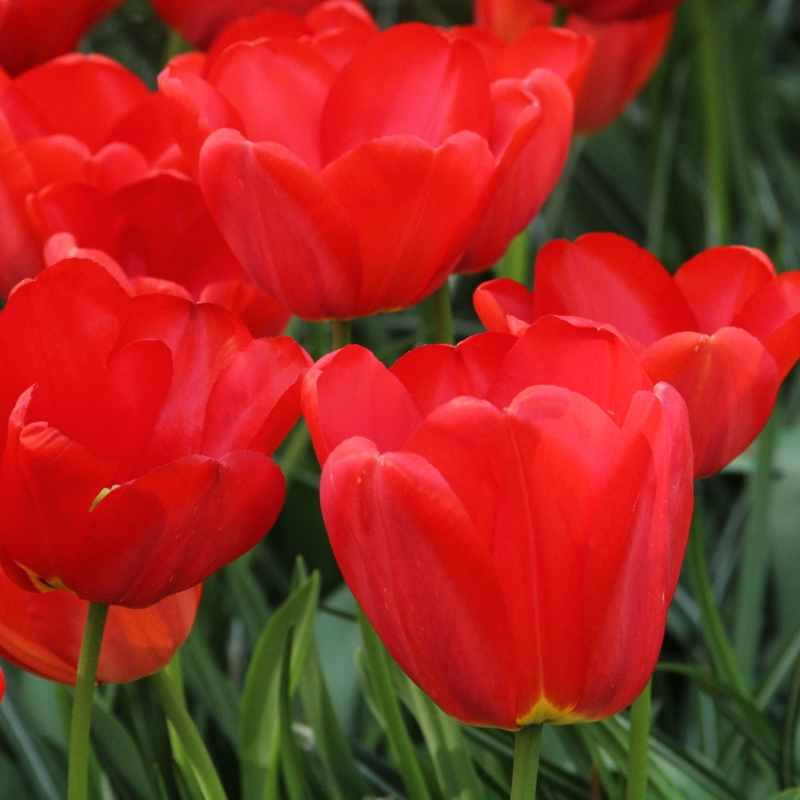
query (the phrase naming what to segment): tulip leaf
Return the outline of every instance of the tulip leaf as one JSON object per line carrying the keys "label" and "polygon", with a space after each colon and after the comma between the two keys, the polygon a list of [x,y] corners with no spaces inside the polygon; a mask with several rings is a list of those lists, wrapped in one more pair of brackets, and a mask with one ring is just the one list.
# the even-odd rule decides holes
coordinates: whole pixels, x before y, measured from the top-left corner
{"label": "tulip leaf", "polygon": [[315,746],[328,776],[335,800],[344,800],[363,797],[369,793],[366,783],[358,770],[354,756],[339,722],[325,679],[316,646],[312,643],[300,678],[299,689],[305,715],[314,734]]}
{"label": "tulip leaf", "polygon": [[772,796],[769,800],[800,800],[800,788],[792,788],[783,791],[779,793]]}
{"label": "tulip leaf", "polygon": [[399,702],[392,683],[391,657],[363,612],[359,612],[359,624],[364,645],[363,665],[371,688],[373,702],[378,712],[378,720],[386,732],[393,758],[404,780],[409,796],[415,800],[431,800],[419,759],[403,720]]}
{"label": "tulip leaf", "polygon": [[319,598],[320,575],[315,572],[309,579],[293,592],[271,617],[259,639],[246,677],[238,739],[240,748],[243,794],[244,800],[262,800],[268,780],[277,789],[277,769],[280,753],[280,706],[281,666],[289,632],[293,629],[289,676],[289,693],[291,697],[296,687],[313,637],[313,622]]}
{"label": "tulip leaf", "polygon": [[[95,702],[92,709],[91,733],[93,746],[102,765],[115,787],[121,783],[133,796],[149,800],[155,800],[155,793],[137,746],[132,736],[120,722]],[[125,796],[117,789],[117,795]]]}
{"label": "tulip leaf", "polygon": [[767,757],[773,764],[777,765],[779,758],[780,737],[777,731],[756,705],[750,699],[704,670],[687,664],[659,664],[658,670],[692,678],[698,685],[700,689],[713,697],[719,709],[747,739]]}

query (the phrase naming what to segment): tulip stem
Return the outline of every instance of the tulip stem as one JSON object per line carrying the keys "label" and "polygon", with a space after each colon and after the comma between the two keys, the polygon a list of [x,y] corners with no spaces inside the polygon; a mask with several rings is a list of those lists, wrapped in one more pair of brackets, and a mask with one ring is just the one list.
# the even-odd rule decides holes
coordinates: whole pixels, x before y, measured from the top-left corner
{"label": "tulip stem", "polygon": [[515,735],[514,760],[512,779],[511,800],[535,800],[543,724],[522,727]]}
{"label": "tulip stem", "polygon": [[551,24],[554,27],[563,27],[565,26],[568,14],[568,8],[560,3],[557,3],[553,18]]}
{"label": "tulip stem", "polygon": [[454,334],[450,287],[449,286],[449,281],[446,281],[432,296],[434,323],[434,341],[438,343],[454,345]]}
{"label": "tulip stem", "polygon": [[89,603],[80,653],[72,708],[69,751],[68,786],[68,800],[86,800],[88,793],[88,775],[91,719],[94,690],[102,640],[108,609],[107,605]]}
{"label": "tulip stem", "polygon": [[335,351],[342,348],[350,343],[351,339],[351,320],[332,320],[332,350]]}
{"label": "tulip stem", "polygon": [[196,727],[182,700],[180,693],[165,671],[161,670],[147,679],[183,747],[185,753],[194,770],[205,797],[209,800],[228,800],[212,761]]}
{"label": "tulip stem", "polygon": [[652,678],[641,694],[632,704],[630,722],[627,784],[626,789],[625,800],[645,800],[647,789],[649,742],[651,712]]}

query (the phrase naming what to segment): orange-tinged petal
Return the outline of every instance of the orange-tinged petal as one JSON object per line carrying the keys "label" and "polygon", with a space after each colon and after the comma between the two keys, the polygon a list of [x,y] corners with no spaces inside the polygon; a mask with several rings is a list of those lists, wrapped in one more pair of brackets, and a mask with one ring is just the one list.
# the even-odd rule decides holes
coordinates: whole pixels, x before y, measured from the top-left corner
{"label": "orange-tinged petal", "polygon": [[473,298],[473,304],[476,312],[483,325],[490,331],[520,335],[534,320],[534,294],[520,283],[505,277],[482,283],[475,291]]}

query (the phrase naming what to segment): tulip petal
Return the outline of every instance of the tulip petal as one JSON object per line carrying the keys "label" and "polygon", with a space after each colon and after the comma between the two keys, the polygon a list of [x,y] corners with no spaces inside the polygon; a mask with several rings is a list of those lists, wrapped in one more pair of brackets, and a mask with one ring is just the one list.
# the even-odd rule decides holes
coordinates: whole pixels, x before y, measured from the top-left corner
{"label": "tulip petal", "polygon": [[548,314],[578,316],[613,325],[624,334],[646,346],[669,334],[697,328],[697,323],[686,301],[667,272],[651,254],[626,238],[613,234],[590,234],[579,238],[573,245],[562,239],[549,242],[540,252],[535,265],[535,318]]}
{"label": "tulip petal", "polygon": [[107,143],[109,133],[116,123],[139,103],[146,100],[150,93],[141,80],[115,61],[100,55],[85,55],[74,53],[53,60],[27,71],[16,79],[0,97],[0,109],[5,113],[20,144],[33,138],[55,134],[66,134],[84,142],[93,153]]}
{"label": "tulip petal", "polygon": [[620,434],[617,425],[589,399],[558,386],[534,386],[522,392],[505,412],[483,401],[461,397],[431,413],[403,449],[418,454],[435,467],[462,503],[490,553],[503,593],[513,634],[518,690],[517,722],[521,724],[551,720],[571,711],[578,702],[583,688],[585,655],[583,598],[580,591],[589,534]]}
{"label": "tulip petal", "polygon": [[271,38],[252,43],[245,42],[230,46],[212,66],[207,80],[220,91],[239,113],[244,125],[244,134],[249,140],[275,142],[286,147],[315,171],[320,170],[320,120],[323,107],[337,71],[306,43],[284,38]]}
{"label": "tulip petal", "polygon": [[392,27],[367,43],[342,69],[332,87],[323,111],[321,127],[322,161],[326,164],[362,144],[382,137],[398,135],[419,137],[434,149],[459,131],[472,131],[488,140],[490,114],[489,83],[485,64],[478,50],[470,43],[463,41],[451,42],[444,31],[419,23],[409,23]]}
{"label": "tulip petal", "polygon": [[286,327],[291,317],[291,313],[285,307],[255,284],[244,272],[242,278],[213,282],[204,287],[197,300],[202,303],[214,303],[230,310],[240,318],[254,338],[271,337],[280,335]]}
{"label": "tulip petal", "polygon": [[759,341],[744,330],[726,327],[719,330],[712,336],[696,333],[685,332],[666,337],[645,350],[640,357],[641,363],[653,381],[669,383],[681,394],[688,408],[692,434],[695,477],[707,477],[717,472],[739,454],[754,440],[765,424],[773,408],[780,382],[780,377],[775,361]]}
{"label": "tulip petal", "polygon": [[390,371],[408,390],[425,417],[440,406],[459,396],[484,397],[492,384],[508,352],[516,342],[516,337],[500,334],[469,337],[454,348],[443,344],[415,348],[396,361]]}
{"label": "tulip petal", "polygon": [[219,460],[190,456],[152,470],[142,477],[111,492],[92,510],[89,530],[75,553],[76,572],[73,583],[77,595],[93,602],[112,603],[136,608],[150,605],[167,595],[193,586],[255,545],[274,524],[285,497],[285,483],[279,468],[268,456],[250,451],[236,451]]}
{"label": "tulip petal", "polygon": [[495,170],[495,162],[484,139],[467,130],[456,134],[435,150],[416,137],[394,136],[369,142],[331,162],[322,173],[323,181],[345,210],[358,237],[363,267],[363,278],[358,304],[347,316],[364,316],[378,311],[395,309],[414,304],[438,288],[453,268],[479,224],[484,207],[484,192]]}
{"label": "tulip petal", "polygon": [[358,243],[349,218],[342,206],[315,174],[289,151],[277,144],[251,143],[232,131],[219,131],[211,136],[203,148],[201,160],[201,185],[212,215],[227,242],[243,266],[274,297],[304,319],[348,318],[354,314],[361,283],[361,260]]}
{"label": "tulip petal", "polygon": [[530,326],[509,353],[493,385],[487,393],[487,399],[499,407],[507,406],[519,392],[529,386],[540,384],[548,384],[566,387],[590,399],[613,418],[619,426],[626,417],[632,398],[640,390],[652,391],[652,383],[629,347],[613,329],[583,320],[545,317]]}
{"label": "tulip petal", "polygon": [[533,293],[516,281],[506,278],[502,278],[482,283],[475,291],[473,297],[473,305],[480,320],[489,331],[519,335],[534,321],[534,308]]}
{"label": "tulip petal", "polygon": [[[288,337],[255,340],[239,351],[219,375],[210,393],[207,406],[200,453],[218,458],[233,450],[257,449],[270,455],[285,437],[300,416],[300,379],[312,364],[310,357],[298,344]],[[263,429],[257,448],[252,442]]]}
{"label": "tulip petal", "polygon": [[510,632],[498,582],[490,566],[485,547],[460,504],[440,475],[423,459],[408,453],[381,454],[370,441],[355,437],[337,448],[325,464],[321,481],[321,505],[338,563],[348,584],[376,630],[402,668],[444,710],[462,721],[516,728],[516,694]]}
{"label": "tulip petal", "polygon": [[711,248],[702,252],[684,264],[675,274],[674,281],[686,299],[699,325],[698,331],[710,335],[725,326],[729,326],[753,295],[776,277],[774,267],[765,254],[758,250],[739,246]]}
{"label": "tulip petal", "polygon": [[[329,455],[340,443],[354,436],[365,437],[374,442],[382,452],[399,449],[422,421],[420,410],[408,390],[371,352],[358,346],[348,346],[317,363],[306,376],[302,391],[302,408],[319,462],[324,465]],[[356,393],[352,391],[354,386],[360,387]]]}

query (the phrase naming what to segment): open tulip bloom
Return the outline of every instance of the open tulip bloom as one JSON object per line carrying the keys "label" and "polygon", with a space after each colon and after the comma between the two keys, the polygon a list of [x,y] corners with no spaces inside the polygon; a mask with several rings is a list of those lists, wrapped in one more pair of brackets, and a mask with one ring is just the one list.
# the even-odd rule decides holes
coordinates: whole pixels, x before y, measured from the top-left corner
{"label": "open tulip bloom", "polygon": [[[169,99],[175,135],[194,168],[214,220],[239,261],[272,296],[305,320],[346,319],[414,305],[440,287],[469,250],[472,264],[490,265],[532,218],[554,185],[566,159],[573,125],[573,99],[564,81],[549,69],[536,69],[522,77],[492,81],[479,49],[472,43],[423,24],[405,24],[372,36],[340,70],[316,50],[313,41],[276,37],[229,45],[204,78],[188,59],[177,60],[160,75],[159,85]],[[558,38],[578,36],[557,30]]]}
{"label": "open tulip bloom", "polygon": [[387,369],[368,351],[351,345],[320,361],[303,379],[303,409],[322,470],[320,504],[338,563],[357,600],[402,669],[446,711],[466,723],[510,729],[545,722],[564,723],[600,719],[622,710],[642,691],[656,663],[686,543],[692,506],[692,458],[686,404],[667,383],[652,384],[627,344],[610,327],[548,316],[529,328],[522,337],[492,333],[471,337],[455,348],[443,345],[419,347]]}
{"label": "open tulip bloom", "polygon": [[653,256],[629,240],[613,234],[589,234],[571,244],[564,239],[548,243],[536,258],[534,292],[512,281],[500,280],[483,284],[475,293],[475,308],[489,330],[521,333],[533,321],[547,314],[574,315],[614,326],[627,338],[651,380],[668,382],[680,392],[688,407],[691,424],[696,476],[712,476],[739,454],[758,436],[774,406],[779,386],[800,355],[800,273],[790,272],[777,276],[770,260],[760,251],[742,247],[720,247],[707,250],[683,265],[672,278]]}

